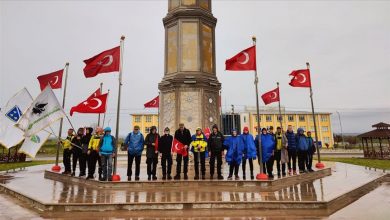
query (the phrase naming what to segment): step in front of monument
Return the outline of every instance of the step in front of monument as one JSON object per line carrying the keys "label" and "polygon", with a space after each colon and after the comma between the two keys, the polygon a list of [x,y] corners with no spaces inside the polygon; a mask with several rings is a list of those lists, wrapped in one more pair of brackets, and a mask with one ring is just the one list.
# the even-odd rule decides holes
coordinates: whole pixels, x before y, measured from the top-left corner
{"label": "step in front of monument", "polygon": [[45,170],[44,177],[51,180],[58,181],[64,181],[87,185],[100,188],[125,188],[140,189],[161,187],[164,188],[191,187],[225,187],[223,188],[232,187],[240,187],[249,190],[253,190],[253,189],[265,191],[273,191],[288,185],[296,184],[302,181],[309,181],[329,176],[332,172],[330,167],[316,171],[302,174],[289,176],[272,180],[208,180],[210,179],[202,180],[168,180],[146,181],[126,181],[112,182],[106,181],[88,180],[84,178],[70,176],[47,170]]}

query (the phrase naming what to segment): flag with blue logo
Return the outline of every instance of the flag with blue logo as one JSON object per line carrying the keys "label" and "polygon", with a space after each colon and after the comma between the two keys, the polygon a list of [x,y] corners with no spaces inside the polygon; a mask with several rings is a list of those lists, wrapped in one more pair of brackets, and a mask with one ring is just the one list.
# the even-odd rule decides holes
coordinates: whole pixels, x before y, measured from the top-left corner
{"label": "flag with blue logo", "polygon": [[24,132],[20,129],[14,125],[19,121],[22,116],[23,112],[25,112],[31,104],[33,100],[30,94],[26,88],[23,88],[10,99],[0,113],[0,143],[8,149],[20,143],[24,138]]}
{"label": "flag with blue logo", "polygon": [[42,130],[36,134],[29,137],[25,137],[25,141],[23,143],[19,151],[20,152],[24,153],[34,159],[39,150],[49,137],[50,135],[50,133],[44,130]]}

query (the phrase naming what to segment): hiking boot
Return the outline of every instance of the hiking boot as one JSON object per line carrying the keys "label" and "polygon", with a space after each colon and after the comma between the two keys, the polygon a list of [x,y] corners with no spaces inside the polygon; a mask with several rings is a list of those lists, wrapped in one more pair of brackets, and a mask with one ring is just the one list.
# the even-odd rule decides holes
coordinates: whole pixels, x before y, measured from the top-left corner
{"label": "hiking boot", "polygon": [[214,179],[213,178],[213,175],[210,175],[210,180]]}
{"label": "hiking boot", "polygon": [[232,176],[228,176],[227,180],[232,180]]}
{"label": "hiking boot", "polygon": [[166,176],[164,175],[162,178],[162,180],[166,180]]}
{"label": "hiking boot", "polygon": [[127,179],[127,181],[131,181],[131,177],[130,175]]}
{"label": "hiking boot", "polygon": [[181,179],[180,175],[176,175],[175,177],[174,175],[174,180],[180,180]]}
{"label": "hiking boot", "polygon": [[205,180],[206,179],[205,175],[202,175],[202,180]]}
{"label": "hiking boot", "polygon": [[251,175],[251,180],[254,180],[254,175]]}
{"label": "hiking boot", "polygon": [[152,179],[155,181],[158,179],[157,176],[153,176]]}
{"label": "hiking boot", "polygon": [[184,180],[188,180],[188,175],[186,174],[184,174]]}
{"label": "hiking boot", "polygon": [[218,178],[218,180],[223,180],[225,178],[221,175],[219,175]]}
{"label": "hiking boot", "polygon": [[172,176],[170,175],[169,174],[167,179],[169,180],[172,180]]}
{"label": "hiking boot", "polygon": [[199,176],[197,175],[195,175],[194,180],[199,180]]}
{"label": "hiking boot", "polygon": [[139,181],[140,180],[139,176],[136,176],[135,179],[135,181]]}
{"label": "hiking boot", "polygon": [[71,175],[73,178],[75,176],[75,172],[72,172]]}
{"label": "hiking boot", "polygon": [[240,179],[238,175],[236,175],[235,178],[235,180],[239,180]]}

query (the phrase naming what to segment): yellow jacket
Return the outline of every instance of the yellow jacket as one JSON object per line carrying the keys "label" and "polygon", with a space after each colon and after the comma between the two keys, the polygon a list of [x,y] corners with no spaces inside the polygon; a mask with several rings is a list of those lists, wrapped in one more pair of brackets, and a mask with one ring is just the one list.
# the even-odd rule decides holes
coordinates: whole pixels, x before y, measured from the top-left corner
{"label": "yellow jacket", "polygon": [[196,134],[192,136],[192,140],[191,145],[193,146],[194,150],[194,152],[198,152],[198,147],[200,147],[200,152],[204,152],[206,149],[207,145],[207,141],[206,137],[202,134],[200,135],[196,135]]}
{"label": "yellow jacket", "polygon": [[91,137],[88,147],[88,150],[93,150],[98,151],[99,149],[99,145],[101,137],[100,135],[95,135]]}
{"label": "yellow jacket", "polygon": [[71,136],[67,136],[67,137],[66,139],[62,141],[63,149],[72,149],[72,147],[71,142],[74,136],[73,135]]}

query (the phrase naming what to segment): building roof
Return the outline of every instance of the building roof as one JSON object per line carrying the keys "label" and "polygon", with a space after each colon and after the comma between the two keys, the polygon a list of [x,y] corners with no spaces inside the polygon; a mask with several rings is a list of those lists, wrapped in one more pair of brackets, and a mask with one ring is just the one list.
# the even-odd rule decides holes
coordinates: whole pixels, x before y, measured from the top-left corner
{"label": "building roof", "polygon": [[386,138],[384,139],[390,138],[390,128],[389,130],[390,125],[382,122],[378,123],[371,126],[376,128],[376,129],[362,134],[358,135],[358,137],[365,138]]}

